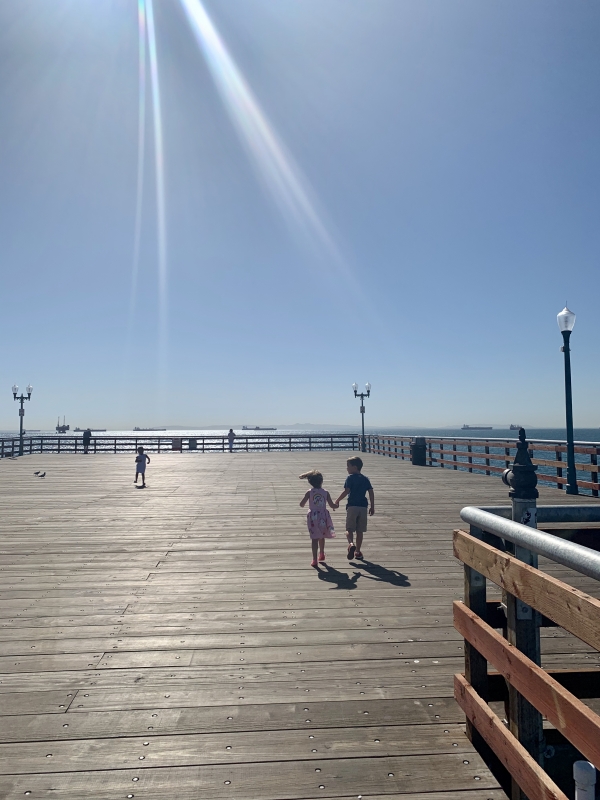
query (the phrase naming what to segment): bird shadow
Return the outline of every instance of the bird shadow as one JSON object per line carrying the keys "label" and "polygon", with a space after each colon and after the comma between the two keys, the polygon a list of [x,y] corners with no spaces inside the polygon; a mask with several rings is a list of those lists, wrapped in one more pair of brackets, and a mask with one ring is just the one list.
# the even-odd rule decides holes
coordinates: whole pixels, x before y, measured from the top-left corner
{"label": "bird shadow", "polygon": [[340,571],[324,563],[325,571],[318,569],[318,576],[320,580],[335,584],[335,589],[342,589],[353,590],[357,588],[357,581],[361,576],[361,572],[354,572],[353,576],[351,577],[345,572]]}
{"label": "bird shadow", "polygon": [[365,578],[381,582],[385,582],[395,586],[404,587],[409,587],[411,584],[407,576],[400,572],[386,568],[376,563],[365,560],[355,566],[359,566],[364,572],[369,574],[364,574]]}

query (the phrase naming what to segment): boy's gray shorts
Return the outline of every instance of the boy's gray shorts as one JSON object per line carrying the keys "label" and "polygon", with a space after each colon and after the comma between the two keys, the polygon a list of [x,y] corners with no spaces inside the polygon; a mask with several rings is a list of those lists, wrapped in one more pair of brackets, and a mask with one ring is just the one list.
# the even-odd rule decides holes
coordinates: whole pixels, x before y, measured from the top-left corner
{"label": "boy's gray shorts", "polygon": [[350,533],[364,533],[367,529],[368,511],[367,507],[348,506],[347,510],[346,523],[346,531]]}

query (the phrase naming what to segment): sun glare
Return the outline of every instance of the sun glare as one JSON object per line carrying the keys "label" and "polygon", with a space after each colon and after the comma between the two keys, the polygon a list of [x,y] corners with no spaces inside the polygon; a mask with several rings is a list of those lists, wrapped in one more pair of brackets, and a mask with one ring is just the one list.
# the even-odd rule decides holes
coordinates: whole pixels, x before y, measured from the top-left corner
{"label": "sun glare", "polygon": [[266,187],[289,226],[293,234],[301,233],[303,238],[321,258],[325,258],[327,264],[347,279],[354,280],[327,225],[323,221],[323,213],[317,211],[317,205],[305,179],[262,110],[252,91],[229,52],[200,0],[180,0],[198,44],[202,52],[225,107],[245,147],[252,159],[259,177]]}

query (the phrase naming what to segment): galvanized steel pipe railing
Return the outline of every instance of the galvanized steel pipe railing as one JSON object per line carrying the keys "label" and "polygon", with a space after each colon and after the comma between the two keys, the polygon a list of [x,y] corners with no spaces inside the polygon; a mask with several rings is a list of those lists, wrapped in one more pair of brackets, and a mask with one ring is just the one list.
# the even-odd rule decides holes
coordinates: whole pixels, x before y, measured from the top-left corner
{"label": "galvanized steel pipe railing", "polygon": [[[567,506],[569,505],[537,505],[537,523],[573,523],[596,522],[600,523],[600,505],[587,506],[579,505]],[[490,513],[508,519],[512,518],[512,506],[488,506],[478,508],[482,511]]]}
{"label": "galvanized steel pipe railing", "polygon": [[[600,553],[584,546],[578,545],[547,533],[526,526],[480,508],[469,506],[462,509],[460,516],[466,523],[482,530],[496,535],[513,543],[592,578],[600,581]],[[558,507],[538,507],[538,521],[575,521],[600,521],[600,507],[576,507],[562,506],[564,515],[548,513]],[[542,515],[540,511],[547,512]]]}

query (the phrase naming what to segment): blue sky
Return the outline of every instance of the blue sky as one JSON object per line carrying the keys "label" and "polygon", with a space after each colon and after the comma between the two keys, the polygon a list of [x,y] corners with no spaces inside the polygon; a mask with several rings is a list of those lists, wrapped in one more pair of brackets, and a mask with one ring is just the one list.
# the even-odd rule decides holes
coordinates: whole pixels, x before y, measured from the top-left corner
{"label": "blue sky", "polygon": [[[64,413],[72,425],[110,426],[315,423],[351,424],[358,418],[351,382],[373,383],[368,420],[375,425],[437,425],[481,422],[555,426],[563,422],[563,375],[556,315],[566,300],[578,316],[572,342],[575,424],[600,427],[598,354],[600,130],[600,5],[584,1],[373,0],[204,0],[204,8],[253,100],[252,109],[229,107],[219,84],[223,63],[207,61],[180,0],[153,0],[164,149],[167,286],[161,335],[152,101],[148,91],[141,249],[134,319],[130,318],[138,149],[138,25],[136,0],[0,0],[0,387],[0,428],[15,428],[17,420],[10,385],[35,385],[26,420],[29,427],[46,428]],[[258,112],[283,161],[276,165],[264,139],[255,144]]]}

